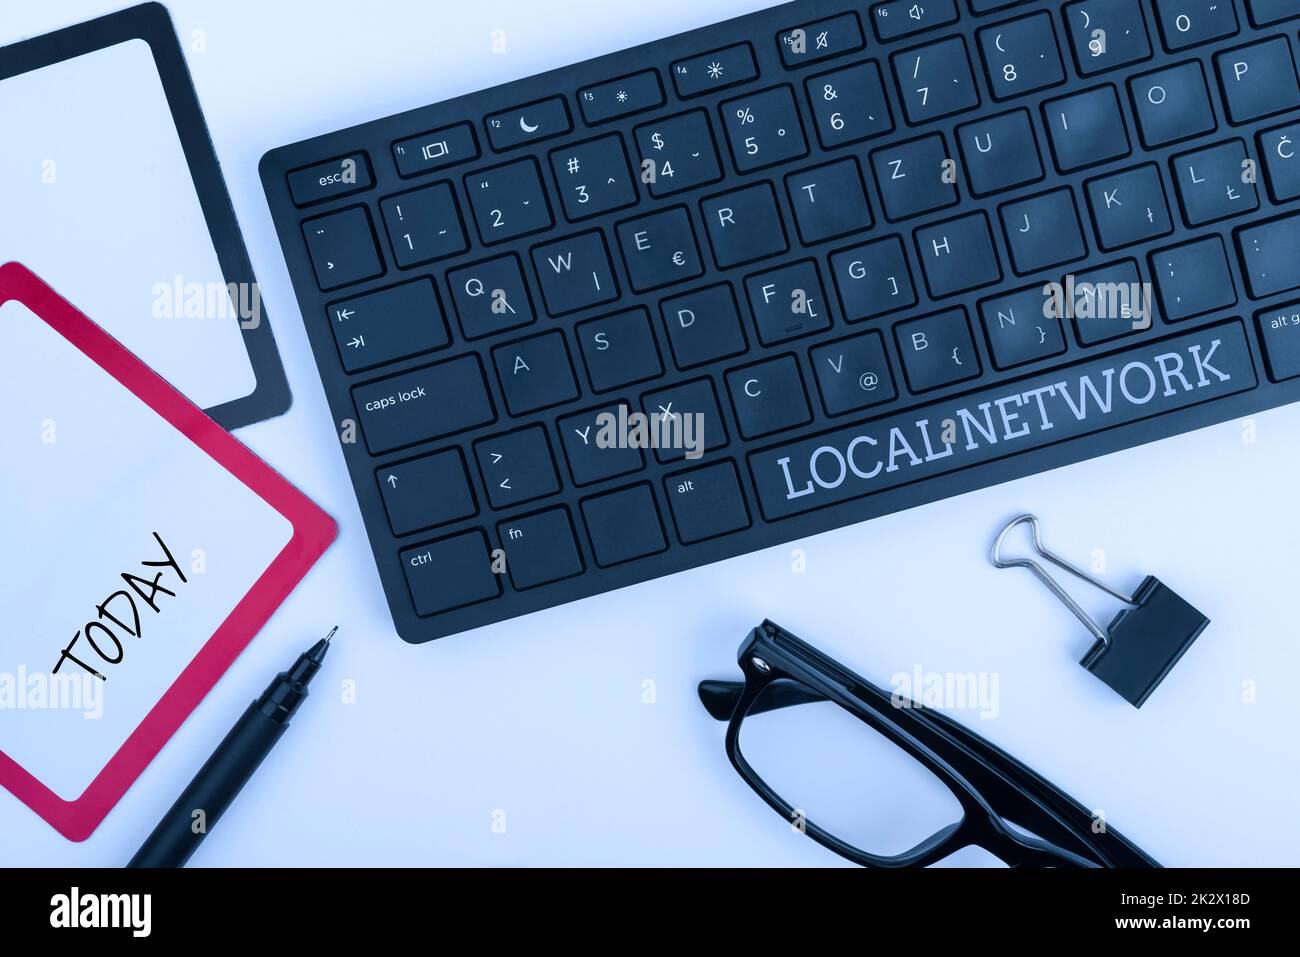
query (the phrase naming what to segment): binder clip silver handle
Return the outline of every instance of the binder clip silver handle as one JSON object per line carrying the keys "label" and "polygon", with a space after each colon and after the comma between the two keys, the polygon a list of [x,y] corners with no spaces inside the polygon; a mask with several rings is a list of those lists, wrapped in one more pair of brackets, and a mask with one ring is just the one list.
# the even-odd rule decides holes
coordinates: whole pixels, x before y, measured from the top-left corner
{"label": "binder clip silver handle", "polygon": [[1070,611],[1077,617],[1097,640],[1108,646],[1111,639],[1106,630],[1099,625],[1039,563],[1029,558],[1004,559],[1001,554],[1004,539],[1017,525],[1028,524],[1032,530],[1034,549],[1043,558],[1080,579],[1103,591],[1131,608],[1137,606],[1131,597],[1117,591],[1083,570],[1069,563],[1046,548],[1042,542],[1039,520],[1034,514],[1022,514],[1011,521],[1001,530],[994,543],[991,553],[992,564],[997,568],[1024,567],[1033,572]]}

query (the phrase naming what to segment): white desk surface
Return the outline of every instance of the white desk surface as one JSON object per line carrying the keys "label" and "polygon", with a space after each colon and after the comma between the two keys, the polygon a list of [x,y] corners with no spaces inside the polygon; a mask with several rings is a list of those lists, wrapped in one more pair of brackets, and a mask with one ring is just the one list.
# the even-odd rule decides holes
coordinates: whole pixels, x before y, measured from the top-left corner
{"label": "white desk surface", "polygon": [[[0,791],[0,864],[110,866],[125,862],[228,728],[274,673],[337,621],[341,636],[294,727],[193,859],[200,865],[831,865],[840,859],[791,831],[743,783],[723,758],[722,725],[706,717],[694,690],[700,678],[736,676],[735,650],[752,625],[769,616],[882,685],[900,671],[986,672],[998,675],[998,717],[952,712],[1107,818],[1161,862],[1172,865],[1300,865],[1298,716],[1293,683],[1300,670],[1294,595],[1300,564],[1300,504],[1296,495],[1300,405],[1255,416],[1251,433],[1240,421],[807,539],[805,574],[792,573],[791,547],[780,547],[422,646],[406,646],[394,633],[256,171],[259,158],[272,147],[723,19],[763,6],[760,0],[671,0],[611,6],[606,0],[268,3],[261,0],[172,0],[172,10],[295,395],[289,414],[237,435],[338,519],[340,538],[87,843],[68,843],[12,797]],[[1155,572],[1214,621],[1144,708],[1136,712],[1076,664],[1091,639],[1025,570],[995,571],[985,558],[992,533],[1010,516],[1027,509],[1041,515],[1049,545],[1085,562],[1103,548],[1111,580],[1126,589]],[[0,0],[0,44],[114,10],[105,0],[34,4]],[[506,53],[490,50],[495,29],[506,31]],[[1088,596],[1087,606],[1107,620],[1112,609]],[[356,703],[343,702],[344,681],[355,682]],[[654,681],[655,703],[642,703],[645,681]]]}

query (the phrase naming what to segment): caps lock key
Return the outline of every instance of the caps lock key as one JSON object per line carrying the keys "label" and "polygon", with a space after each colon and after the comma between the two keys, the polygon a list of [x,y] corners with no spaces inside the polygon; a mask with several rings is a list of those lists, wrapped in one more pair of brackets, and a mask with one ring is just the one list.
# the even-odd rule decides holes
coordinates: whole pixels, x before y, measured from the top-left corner
{"label": "caps lock key", "polygon": [[462,431],[494,421],[495,413],[488,395],[481,365],[476,355],[467,355],[355,387],[353,397],[367,447],[373,455]]}

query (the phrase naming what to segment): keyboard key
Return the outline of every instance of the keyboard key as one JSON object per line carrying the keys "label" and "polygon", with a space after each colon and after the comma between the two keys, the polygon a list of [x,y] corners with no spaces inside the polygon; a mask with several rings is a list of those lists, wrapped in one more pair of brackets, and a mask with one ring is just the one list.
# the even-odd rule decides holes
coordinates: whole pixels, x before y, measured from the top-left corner
{"label": "keyboard key", "polygon": [[674,360],[679,368],[685,369],[745,352],[747,345],[734,295],[730,286],[724,283],[693,291],[684,295],[664,300],[660,306]]}
{"label": "keyboard key", "polygon": [[618,224],[616,230],[632,290],[642,292],[694,278],[704,272],[688,213],[685,207],[674,207]]}
{"label": "keyboard key", "polygon": [[860,171],[856,159],[849,157],[839,161],[788,175],[785,182],[800,237],[806,246],[832,238],[868,229],[873,223]]}
{"label": "keyboard key", "polygon": [[333,303],[326,309],[345,371],[351,372],[446,346],[450,342],[432,281],[427,277]]}
{"label": "keyboard key", "polygon": [[1167,321],[1174,322],[1235,305],[1237,297],[1222,238],[1213,235],[1182,245],[1156,251],[1150,255],[1150,268],[1158,290],[1163,314]]}
{"label": "keyboard key", "polygon": [[1300,247],[1300,214],[1291,214],[1263,224],[1240,228],[1235,232],[1244,267],[1243,272],[1253,298],[1260,298],[1300,286],[1300,257],[1295,253]]}
{"label": "keyboard key", "polygon": [[607,567],[630,561],[663,551],[668,547],[651,487],[645,483],[583,500],[581,507],[597,566]]}
{"label": "keyboard key", "polygon": [[615,134],[553,150],[549,156],[566,215],[571,220],[577,220],[635,204],[638,199],[620,137]]}
{"label": "keyboard key", "polygon": [[658,72],[652,69],[607,82],[584,88],[578,93],[578,101],[587,124],[596,124],[620,117],[653,109],[663,104],[665,100]]}
{"label": "keyboard key", "polygon": [[1166,49],[1173,52],[1235,34],[1239,30],[1233,4],[1219,0],[1155,0],[1156,13]]}
{"label": "keyboard key", "polygon": [[555,96],[543,100],[490,115],[485,120],[489,140],[493,148],[499,151],[559,135],[570,131],[572,127],[567,105],[563,97]]}
{"label": "keyboard key", "polygon": [[837,415],[893,400],[897,394],[886,356],[883,340],[879,332],[871,331],[812,349],[810,357],[824,405],[829,415]]}
{"label": "keyboard key", "polygon": [[[1234,321],[1162,341],[1139,343],[1119,354],[1091,357],[1070,369],[1050,369],[1013,383],[997,383],[974,392],[913,408],[866,423],[854,420],[832,431],[789,440],[746,456],[761,514],[772,521],[977,466],[1008,455],[1046,446],[1249,390],[1257,384],[1250,351],[1241,323]],[[1091,398],[1091,391],[1104,392],[1107,380],[1115,383],[1110,411],[1103,411]],[[958,441],[947,446],[940,440],[945,419],[958,423]]]}
{"label": "keyboard key", "polygon": [[905,112],[909,122],[916,124],[954,114],[978,106],[979,100],[965,44],[960,37],[951,37],[925,46],[910,49],[891,56],[891,62],[901,93]]}
{"label": "keyboard key", "polygon": [[301,207],[328,199],[332,199],[370,188],[374,182],[365,152],[357,152],[328,161],[290,172],[287,177],[290,194],[295,205]]}
{"label": "keyboard key", "polygon": [[831,269],[846,320],[852,322],[910,307],[916,303],[917,299],[901,240],[896,235],[884,238],[837,252],[830,257]]}
{"label": "keyboard key", "polygon": [[1290,303],[1257,314],[1256,318],[1259,326],[1265,358],[1270,378],[1275,381],[1280,381],[1300,375],[1300,303]]}
{"label": "keyboard key", "polygon": [[403,567],[416,613],[421,616],[429,616],[496,597],[502,593],[498,576],[493,572],[486,538],[481,530],[473,530],[399,552],[399,559]]}
{"label": "keyboard key", "polygon": [[575,334],[582,350],[592,388],[598,393],[659,376],[663,370],[648,316],[642,307],[582,323],[575,326]]}
{"label": "keyboard key", "polygon": [[1242,140],[1234,140],[1174,157],[1171,162],[1185,218],[1189,226],[1199,226],[1258,209],[1259,203],[1254,183],[1249,181],[1246,164],[1251,161]]}
{"label": "keyboard key", "polygon": [[476,159],[480,154],[476,138],[471,125],[467,123],[459,123],[395,142],[392,148],[399,174],[403,177],[411,177]]}
{"label": "keyboard key", "polygon": [[692,544],[749,527],[751,522],[734,464],[728,461],[670,475],[664,479],[665,492],[679,540],[684,544]]}
{"label": "keyboard key", "polygon": [[945,175],[950,167],[950,159],[942,136],[936,133],[879,149],[871,154],[871,162],[887,218],[894,221],[956,204],[959,195],[949,176]]}
{"label": "keyboard key", "polygon": [[728,444],[728,436],[710,379],[701,378],[648,393],[642,399],[643,410],[649,416],[658,416],[664,421],[674,423],[673,427],[683,440],[678,446],[655,448],[655,455],[660,462],[699,458],[705,452],[724,447]]}
{"label": "keyboard key", "polygon": [[450,271],[447,280],[465,339],[474,339],[532,323],[536,317],[525,285],[520,261],[513,253]]}
{"label": "keyboard key", "polygon": [[448,183],[442,182],[383,199],[380,204],[393,253],[398,265],[407,267],[465,252],[468,246],[452,190]]}
{"label": "keyboard key", "polygon": [[895,332],[909,389],[914,392],[923,392],[979,376],[981,370],[964,310],[957,308],[895,325]]}
{"label": "keyboard key", "polygon": [[933,29],[956,21],[958,17],[955,0],[930,0],[924,4],[911,0],[887,0],[871,6],[869,15],[878,38],[883,42]]}
{"label": "keyboard key", "polygon": [[1238,124],[1300,107],[1300,88],[1289,42],[1284,36],[1269,39],[1216,54],[1215,59],[1230,121]]}
{"label": "keyboard key", "polygon": [[470,488],[463,458],[459,450],[454,448],[379,469],[376,476],[392,530],[397,536],[471,516],[478,510]]}
{"label": "keyboard key", "polygon": [[1000,100],[1042,89],[1064,82],[1065,76],[1058,49],[1056,34],[1049,13],[1042,12],[1005,22],[978,31],[979,42],[994,98]]}
{"label": "keyboard key", "polygon": [[351,390],[367,449],[374,455],[459,432],[494,421],[495,417],[480,363],[475,355],[466,355],[355,387]]}
{"label": "keyboard key", "polygon": [[1015,110],[1010,112],[981,119],[957,128],[956,137],[961,151],[964,167],[972,193],[981,196],[1041,179],[1044,174],[1039,158],[1039,151],[1027,110]]}
{"label": "keyboard key", "polygon": [[1063,353],[1066,347],[1059,317],[1055,313],[1052,299],[1044,293],[1044,287],[1040,284],[981,301],[979,307],[982,323],[995,367],[1003,370]]}
{"label": "keyboard key", "polygon": [[1300,8],[1296,7],[1294,0],[1246,0],[1250,13],[1251,19],[1256,26],[1264,26],[1300,15]]}
{"label": "keyboard key", "polygon": [[641,164],[641,176],[653,196],[660,197],[719,180],[722,176],[706,114],[697,110],[636,127],[635,133]]}
{"label": "keyboard key", "polygon": [[560,485],[549,441],[542,425],[533,425],[516,431],[481,439],[474,443],[474,450],[490,504],[495,509],[501,509],[559,492]]}
{"label": "keyboard key", "polygon": [[775,193],[770,184],[763,182],[701,200],[701,213],[707,229],[717,265],[723,269],[785,252],[788,248],[785,232],[776,203]]}
{"label": "keyboard key", "polygon": [[1087,181],[1086,191],[1101,248],[1108,251],[1170,233],[1173,229],[1158,169],[1154,164],[1147,164]]}
{"label": "keyboard key", "polygon": [[1043,109],[1056,166],[1062,172],[1068,172],[1128,155],[1130,147],[1127,133],[1114,88],[1108,85],[1046,102]]}
{"label": "keyboard key", "polygon": [[573,374],[571,361],[562,333],[553,331],[492,349],[492,355],[509,413],[517,416],[577,399],[579,393]]}
{"label": "keyboard key", "polygon": [[846,13],[841,15],[803,25],[783,31],[777,38],[777,46],[784,66],[791,68],[862,49],[864,40],[857,16],[853,13]]}
{"label": "keyboard key", "polygon": [[578,485],[586,485],[640,470],[645,465],[641,449],[623,444],[602,444],[601,431],[627,421],[628,408],[626,404],[617,403],[562,418],[557,422],[561,441],[574,483]]}
{"label": "keyboard key", "polygon": [[368,212],[364,207],[352,207],[302,222],[302,229],[319,288],[329,290],[380,275],[385,271],[377,250]]}
{"label": "keyboard key", "polygon": [[465,177],[465,187],[482,242],[489,245],[552,227],[553,222],[536,161],[529,157],[508,164],[472,173]]}
{"label": "keyboard key", "polygon": [[1214,130],[1216,126],[1203,71],[1199,61],[1190,61],[1129,79],[1129,86],[1137,114],[1139,132],[1145,146],[1152,148],[1201,135]]}
{"label": "keyboard key", "polygon": [[1072,192],[1069,188],[1061,188],[1002,205],[1000,212],[1014,271],[1025,274],[1082,258],[1087,252]]}
{"label": "keyboard key", "polygon": [[927,286],[933,299],[972,289],[999,281],[1001,273],[985,213],[977,212],[916,230],[915,237]]}
{"label": "keyboard key", "polygon": [[532,257],[548,312],[556,316],[615,300],[619,295],[602,234],[598,231],[591,231],[541,245],[532,249]]}
{"label": "keyboard key", "polygon": [[779,86],[723,102],[720,109],[735,165],[740,172],[747,172],[806,155],[808,151],[792,90],[787,86]]}
{"label": "keyboard key", "polygon": [[1080,342],[1086,346],[1125,336],[1150,327],[1153,320],[1150,287],[1142,283],[1134,260],[1124,260],[1074,275],[1072,289],[1064,296],[1067,313],[1072,316]]}
{"label": "keyboard key", "polygon": [[736,415],[738,428],[743,438],[751,439],[808,423],[812,420],[801,375],[794,357],[785,355],[727,372],[725,377],[727,389]]}
{"label": "keyboard key", "polygon": [[578,548],[572,522],[565,507],[557,507],[549,510],[499,523],[497,527],[498,536],[506,555],[506,567],[515,588],[522,590],[577,576],[585,570]]}
{"label": "keyboard key", "polygon": [[673,62],[671,72],[678,95],[684,99],[721,89],[756,78],[758,73],[751,48],[748,43],[740,43],[713,52]]}
{"label": "keyboard key", "polygon": [[831,325],[829,305],[824,294],[816,265],[812,260],[805,260],[746,277],[745,285],[760,340],[767,346],[824,330]]}
{"label": "keyboard key", "polygon": [[814,117],[818,137],[824,148],[832,148],[887,133],[893,129],[893,123],[884,92],[879,67],[874,61],[867,61],[834,71],[807,78],[805,84]]}
{"label": "keyboard key", "polygon": [[1083,0],[1065,5],[1064,14],[1080,75],[1091,75],[1150,58],[1151,52],[1145,22],[1138,0]]}
{"label": "keyboard key", "polygon": [[1300,161],[1296,158],[1300,150],[1296,145],[1300,140],[1300,124],[1291,124],[1259,133],[1259,146],[1264,166],[1269,192],[1277,203],[1300,197]]}

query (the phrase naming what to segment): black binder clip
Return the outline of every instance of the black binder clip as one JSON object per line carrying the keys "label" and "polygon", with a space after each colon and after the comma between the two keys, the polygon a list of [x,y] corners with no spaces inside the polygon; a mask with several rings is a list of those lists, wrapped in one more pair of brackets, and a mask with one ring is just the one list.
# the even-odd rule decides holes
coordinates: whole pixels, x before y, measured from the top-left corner
{"label": "black binder clip", "polygon": [[[1097,638],[1080,663],[1137,708],[1141,706],[1209,623],[1209,619],[1155,577],[1147,575],[1133,595],[1129,598],[1047,550],[1042,544],[1038,519],[1029,513],[1015,518],[998,534],[990,557],[997,568],[1020,566],[1031,570]],[[1030,558],[1004,559],[1001,555],[1002,544],[1009,531],[1026,522],[1032,529],[1035,550],[1045,559],[1129,606],[1120,611],[1107,629],[1102,629],[1038,563]]]}

